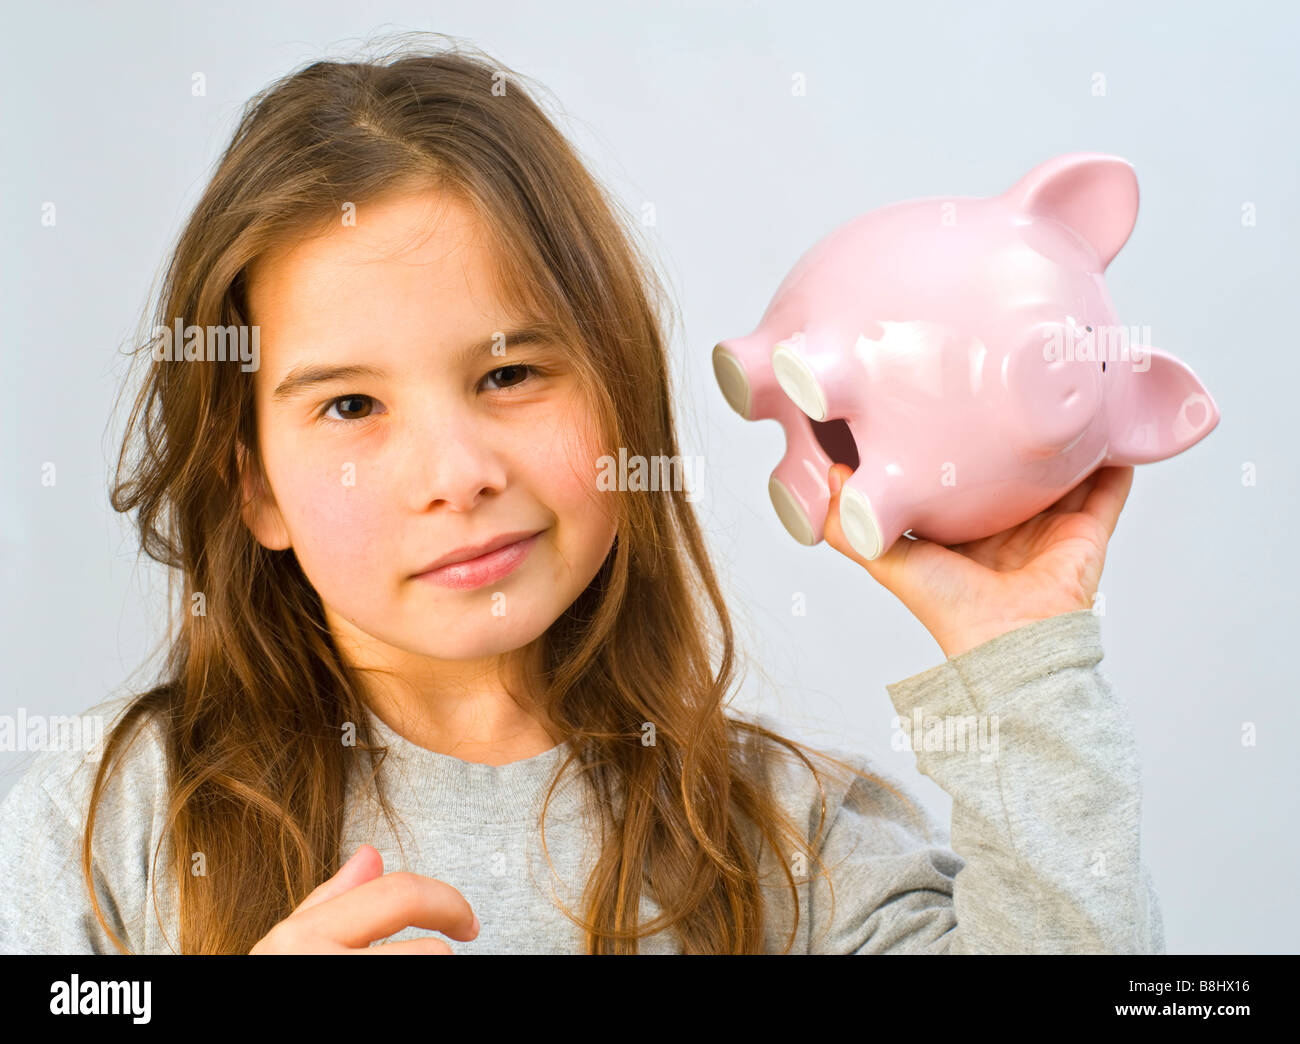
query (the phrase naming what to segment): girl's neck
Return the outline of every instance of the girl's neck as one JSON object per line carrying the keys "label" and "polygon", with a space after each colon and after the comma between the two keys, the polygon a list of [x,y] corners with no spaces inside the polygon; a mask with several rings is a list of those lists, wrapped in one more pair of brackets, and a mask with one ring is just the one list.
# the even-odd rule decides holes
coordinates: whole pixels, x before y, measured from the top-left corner
{"label": "girl's neck", "polygon": [[538,650],[535,645],[506,656],[477,661],[432,662],[419,656],[388,656],[382,667],[372,664],[372,669],[354,668],[369,708],[397,733],[420,747],[467,761],[498,765],[531,757],[554,747],[562,738],[535,699],[531,679],[535,677]]}
{"label": "girl's neck", "polygon": [[532,757],[555,747],[561,738],[550,731],[541,718],[508,700],[509,705],[481,697],[468,697],[448,715],[440,718],[430,714],[427,707],[371,698],[369,702],[371,710],[397,733],[418,746],[466,761],[494,765],[502,765]]}

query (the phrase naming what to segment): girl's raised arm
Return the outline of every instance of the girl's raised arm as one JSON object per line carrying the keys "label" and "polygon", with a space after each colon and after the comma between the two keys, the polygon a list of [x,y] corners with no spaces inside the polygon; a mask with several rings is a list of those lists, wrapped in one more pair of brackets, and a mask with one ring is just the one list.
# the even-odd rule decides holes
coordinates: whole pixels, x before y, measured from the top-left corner
{"label": "girl's raised arm", "polygon": [[[847,858],[849,909],[832,914],[828,945],[834,952],[1164,952],[1158,903],[1140,854],[1140,770],[1133,730],[1124,706],[1097,667],[1102,657],[1099,620],[1092,608],[1108,544],[1133,481],[1133,467],[1103,467],[1048,509],[1019,526],[985,539],[949,548],[922,540],[901,540],[877,560],[864,561],[853,553],[838,524],[838,491],[849,469],[837,464],[830,474],[832,499],[826,541],[862,565],[916,615],[948,656],[945,663],[887,688],[920,769],[953,796],[951,851],[917,842],[915,836],[882,827],[860,782],[850,788],[826,842],[823,859]],[[826,915],[826,900],[813,892],[813,918]],[[863,836],[874,831],[881,838],[863,846]]]}
{"label": "girl's raised arm", "polygon": [[834,910],[823,878],[813,874],[810,934],[812,952],[1075,953],[1164,953],[1160,908],[1140,852],[1140,766],[1126,709],[1097,667],[1102,657],[1098,617],[1087,610],[1062,614],[1011,631],[913,677],[886,687],[921,770],[952,796],[951,849],[883,815],[878,789],[855,779],[830,826],[821,854],[835,881]]}

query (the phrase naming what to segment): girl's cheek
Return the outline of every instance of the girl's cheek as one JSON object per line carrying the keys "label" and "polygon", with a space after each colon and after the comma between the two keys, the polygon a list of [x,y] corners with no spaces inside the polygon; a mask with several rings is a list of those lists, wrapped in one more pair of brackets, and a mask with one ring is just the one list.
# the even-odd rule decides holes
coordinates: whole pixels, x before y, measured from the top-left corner
{"label": "girl's cheek", "polygon": [[554,411],[543,424],[534,429],[517,447],[516,460],[525,464],[535,489],[550,491],[546,498],[557,508],[563,506],[588,505],[596,489],[597,459],[598,455],[596,433],[587,416],[575,405]]}
{"label": "girl's cheek", "polygon": [[602,559],[604,552],[596,547],[612,540],[612,528],[617,494],[600,489],[596,483],[600,470],[599,459],[606,451],[601,448],[597,430],[583,412],[576,411],[564,417],[564,422],[546,446],[546,454],[533,454],[533,488],[543,491],[540,496],[564,522],[564,529]]}
{"label": "girl's cheek", "polygon": [[[360,462],[338,461],[296,474],[287,487],[292,503],[287,508],[296,551],[309,578],[314,571],[323,577],[347,578],[369,573],[372,560],[386,559],[387,515],[378,476],[367,471]],[[401,563],[391,563],[394,569],[400,569]]]}

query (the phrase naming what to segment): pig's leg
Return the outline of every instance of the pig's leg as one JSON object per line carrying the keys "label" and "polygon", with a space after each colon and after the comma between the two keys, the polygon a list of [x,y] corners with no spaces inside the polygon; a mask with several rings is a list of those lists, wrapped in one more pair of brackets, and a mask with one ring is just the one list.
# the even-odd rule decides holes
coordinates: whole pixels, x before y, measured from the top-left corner
{"label": "pig's leg", "polygon": [[906,518],[907,505],[897,484],[871,455],[866,455],[862,464],[847,481],[841,491],[839,506],[840,524],[846,538],[855,551],[865,560],[874,560],[888,550],[911,524]]}
{"label": "pig's leg", "polygon": [[770,360],[771,342],[761,330],[744,337],[720,341],[713,350],[712,359],[716,379],[729,405],[746,420],[775,417],[784,396],[774,378]]}
{"label": "pig's leg", "polygon": [[806,417],[783,399],[778,408],[777,418],[786,433],[787,451],[769,479],[769,495],[778,516],[789,533],[802,544],[812,545],[822,541],[829,498],[827,475],[832,462],[814,436]]}
{"label": "pig's leg", "polygon": [[771,365],[777,382],[791,400],[813,421],[853,418],[863,407],[861,399],[865,381],[861,366],[853,351],[853,344],[838,328],[824,326],[793,334],[772,346]]}

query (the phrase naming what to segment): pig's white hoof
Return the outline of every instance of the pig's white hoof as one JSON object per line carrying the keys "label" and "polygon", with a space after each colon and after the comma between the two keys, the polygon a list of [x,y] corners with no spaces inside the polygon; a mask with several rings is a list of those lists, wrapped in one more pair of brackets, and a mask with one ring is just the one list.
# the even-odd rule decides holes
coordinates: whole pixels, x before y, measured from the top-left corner
{"label": "pig's white hoof", "polygon": [[798,408],[815,421],[825,421],[828,413],[827,400],[813,370],[800,355],[785,343],[779,342],[774,346],[771,358],[774,375],[782,389]]}
{"label": "pig's white hoof", "polygon": [[774,476],[769,479],[769,495],[778,516],[789,533],[801,544],[811,547],[815,542],[815,535],[812,525],[798,502],[782,482]]}
{"label": "pig's white hoof", "polygon": [[865,560],[873,560],[883,552],[883,540],[880,529],[868,498],[852,486],[844,486],[841,491],[839,505],[840,524],[846,538],[855,551]]}
{"label": "pig's white hoof", "polygon": [[714,347],[712,356],[714,372],[718,384],[729,405],[743,418],[749,419],[748,414],[751,401],[750,385],[744,369],[733,353],[720,344]]}

